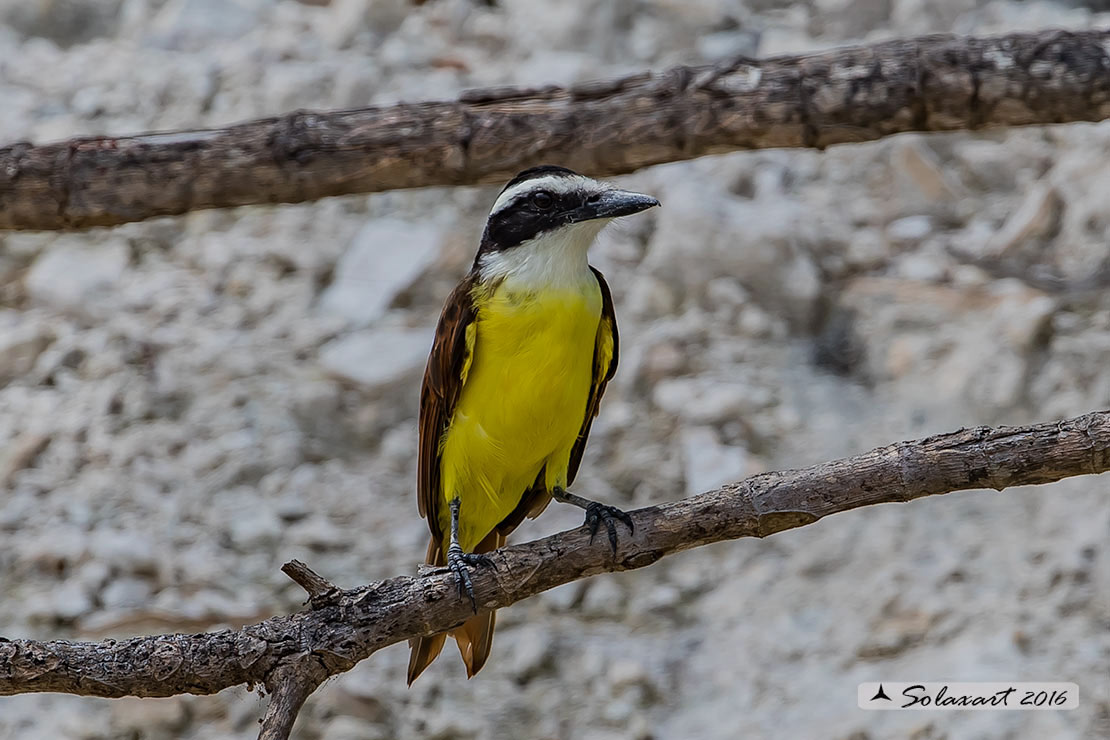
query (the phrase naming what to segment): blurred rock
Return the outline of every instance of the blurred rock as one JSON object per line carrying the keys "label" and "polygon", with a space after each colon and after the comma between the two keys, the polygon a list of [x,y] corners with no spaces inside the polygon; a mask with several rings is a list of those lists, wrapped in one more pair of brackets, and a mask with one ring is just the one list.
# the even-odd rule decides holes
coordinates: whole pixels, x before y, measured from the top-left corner
{"label": "blurred rock", "polygon": [[613,578],[603,577],[589,582],[581,603],[581,611],[586,617],[601,618],[615,618],[625,613],[627,602],[623,589]]}
{"label": "blurred rock", "polygon": [[257,508],[253,507],[235,516],[228,524],[228,531],[232,544],[242,552],[255,552],[273,545],[278,542],[283,532],[283,524],[275,512],[269,508]]}
{"label": "blurred rock", "polygon": [[665,379],[656,385],[652,399],[657,406],[688,421],[700,424],[720,424],[753,414],[770,405],[774,401],[767,389],[738,382],[707,377]]}
{"label": "blurred rock", "polygon": [[434,225],[391,218],[371,220],[361,229],[350,247],[337,264],[333,282],[321,296],[320,309],[342,316],[357,326],[369,325],[382,316],[396,297],[424,272],[438,256],[443,239],[442,231]]}
{"label": "blurred rock", "polygon": [[755,56],[757,52],[759,43],[758,35],[750,30],[729,30],[700,35],[697,40],[698,57],[706,62],[725,62],[730,61],[740,55]]}
{"label": "blurred rock", "polygon": [[0,311],[0,387],[30,372],[39,356],[54,339],[48,327],[42,323],[34,321],[25,321],[20,314],[12,311]]}
{"label": "blurred rock", "polygon": [[910,244],[921,241],[934,230],[932,219],[927,216],[918,215],[901,218],[889,224],[886,232],[888,237],[895,243]]}
{"label": "blurred rock", "polygon": [[854,281],[840,297],[840,306],[858,316],[855,334],[865,340],[869,376],[898,383],[903,394],[931,399],[934,406],[941,399],[975,409],[979,419],[989,416],[989,409],[1006,408],[1019,400],[1029,359],[1028,354],[1044,330],[1057,304],[1050,297],[1015,282],[1001,283],[994,290],[935,286],[919,282],[863,277]]}
{"label": "blurred rock", "polygon": [[565,611],[571,609],[580,602],[585,590],[585,584],[580,581],[575,581],[544,592],[540,597],[543,601],[556,611]]}
{"label": "blurred rock", "polygon": [[[959,167],[962,177],[969,187],[981,191],[1010,194],[1018,185],[1018,177],[1021,173],[1019,168],[1015,168],[1011,146],[1004,142],[983,137],[961,137],[953,142],[952,149],[954,164]],[[1032,142],[1024,141],[1021,146],[1030,149]]]}
{"label": "blurred rock", "polygon": [[83,245],[74,237],[63,237],[36,260],[27,274],[25,281],[29,297],[36,303],[82,316],[97,316],[99,308],[112,289],[117,288],[127,268],[129,258],[126,246],[122,244]]}
{"label": "blurred rock", "polygon": [[96,561],[115,568],[118,572],[145,575],[156,574],[160,558],[159,549],[155,541],[148,533],[104,528],[98,528],[89,539],[89,553]]}
{"label": "blurred rock", "polygon": [[135,608],[144,606],[149,600],[152,591],[150,585],[146,580],[134,578],[122,578],[111,581],[101,592],[99,596],[102,606],[108,609]]}
{"label": "blurred rock", "polygon": [[342,548],[348,545],[350,538],[347,532],[339,528],[324,517],[316,516],[290,526],[289,531],[289,541],[293,544],[310,548],[314,550],[322,550],[338,548]]}
{"label": "blurred rock", "polygon": [[549,671],[552,667],[555,656],[555,647],[552,643],[549,630],[541,626],[524,626],[517,629],[513,635],[513,649],[508,671],[518,682],[526,683]]}
{"label": "blurred rock", "polygon": [[864,35],[873,29],[885,25],[889,18],[892,7],[892,0],[816,0],[815,5],[816,23],[821,32],[840,37],[854,37]]}
{"label": "blurred rock", "polygon": [[147,699],[128,697],[112,702],[111,709],[114,721],[121,730],[153,740],[170,740],[180,735],[190,717],[189,706],[190,697],[178,696],[174,697]]}
{"label": "blurred rock", "polygon": [[940,282],[946,278],[954,260],[950,256],[935,249],[922,248],[899,256],[892,260],[891,274],[909,281],[920,282]]}
{"label": "blurred rock", "polygon": [[[92,611],[93,605],[92,598],[82,583],[76,580],[71,580],[58,585],[53,589],[48,602],[48,612],[39,616],[47,616],[64,621],[72,621]],[[32,617],[35,611],[31,611]]]}
{"label": "blurred rock", "polygon": [[807,248],[819,238],[814,227],[796,203],[779,198],[754,200],[740,200],[721,193],[705,192],[686,183],[670,183],[659,198],[668,205],[659,211],[657,225],[644,265],[652,276],[669,284],[676,294],[688,300],[701,300],[704,288],[712,279],[721,275],[731,275],[766,308],[778,312],[799,325],[807,325],[812,321],[820,290],[819,275]]}
{"label": "blurred rock", "polygon": [[86,42],[101,37],[113,35],[118,25],[121,0],[2,0],[0,4],[0,25],[6,24],[23,35],[45,38],[63,47]]}
{"label": "blurred rock", "polygon": [[360,720],[363,724],[363,731],[373,736],[374,730],[366,725],[388,726],[392,715],[389,699],[384,693],[379,676],[366,664],[362,664],[336,679],[336,692],[328,703],[339,714]]}
{"label": "blurred rock", "polygon": [[949,204],[959,199],[964,193],[952,174],[946,171],[936,154],[924,144],[920,137],[898,138],[892,145],[893,151],[893,165],[906,184],[914,189],[904,200],[915,208]]}
{"label": "blurred rock", "polygon": [[330,720],[324,727],[320,740],[386,740],[391,736],[381,727],[353,717],[345,716],[339,716]]}
{"label": "blurred rock", "polygon": [[737,481],[747,477],[749,466],[748,452],[742,448],[721,444],[714,429],[704,427],[690,427],[683,429],[681,437],[686,485],[686,495],[692,495],[711,490],[723,484]]}
{"label": "blurred rock", "polygon": [[0,489],[6,487],[17,473],[32,464],[35,459],[52,440],[49,436],[26,431],[12,443],[6,446],[4,452],[0,454]]}
{"label": "blurred rock", "polygon": [[932,625],[939,621],[939,615],[914,611],[896,611],[886,614],[872,626],[868,632],[866,641],[858,648],[859,656],[865,660],[888,659],[921,643]]}
{"label": "blurred rock", "polygon": [[1001,228],[986,246],[986,252],[989,256],[1000,257],[1032,238],[1048,236],[1057,224],[1062,203],[1057,193],[1050,185],[1040,183],[1030,190]]}
{"label": "blurred rock", "polygon": [[369,32],[379,37],[387,35],[397,30],[411,12],[411,4],[406,0],[375,0],[371,3],[364,0],[332,0],[329,21],[325,28],[329,33],[326,38],[333,46],[342,47],[351,44],[359,32]]}
{"label": "blurred rock", "polygon": [[669,284],[660,279],[648,276],[637,281],[630,287],[630,291],[625,301],[625,310],[640,318],[647,320],[669,315],[675,311],[678,305],[679,297]]}
{"label": "blurred rock", "polygon": [[944,2],[931,2],[927,0],[892,0],[891,19],[895,28],[904,29],[903,34],[920,34],[932,32],[940,32],[951,28],[956,19],[965,14],[972,13],[978,4],[977,0],[944,0]]}
{"label": "blurred rock", "polygon": [[247,33],[257,25],[260,17],[270,6],[269,0],[168,0],[153,19],[150,28],[150,39],[158,45],[169,49],[193,51],[202,48],[216,40],[234,39]]}
{"label": "blurred rock", "polygon": [[320,361],[324,369],[337,376],[359,384],[370,390],[380,391],[405,380],[413,380],[422,371],[433,340],[433,333],[427,330],[374,329],[351,333],[333,341],[321,348]]}

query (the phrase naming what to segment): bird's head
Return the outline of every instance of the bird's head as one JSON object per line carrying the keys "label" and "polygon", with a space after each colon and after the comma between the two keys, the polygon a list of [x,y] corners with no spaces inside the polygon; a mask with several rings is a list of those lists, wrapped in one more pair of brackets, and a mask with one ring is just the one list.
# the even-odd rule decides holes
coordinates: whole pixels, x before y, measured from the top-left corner
{"label": "bird's head", "polygon": [[489,266],[503,272],[522,262],[569,260],[585,262],[585,253],[603,227],[613,219],[637,213],[660,204],[653,196],[618,189],[613,185],[584,176],[562,167],[547,165],[524,170],[506,184],[491,209],[475,264],[479,267]]}

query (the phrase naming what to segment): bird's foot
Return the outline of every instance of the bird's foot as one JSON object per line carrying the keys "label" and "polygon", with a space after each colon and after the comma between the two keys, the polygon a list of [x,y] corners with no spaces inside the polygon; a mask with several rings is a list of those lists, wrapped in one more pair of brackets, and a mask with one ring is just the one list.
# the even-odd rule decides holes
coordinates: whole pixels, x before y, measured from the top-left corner
{"label": "bird's foot", "polygon": [[596,502],[590,502],[586,507],[585,525],[589,527],[592,543],[603,522],[606,528],[608,539],[615,556],[617,548],[617,538],[616,521],[621,521],[628,527],[630,535],[634,533],[634,526],[631,517],[621,509]]}
{"label": "bird's foot", "polygon": [[452,543],[447,550],[447,567],[455,576],[458,582],[459,595],[468,597],[475,613],[477,613],[476,599],[474,594],[470,572],[470,568],[480,566],[487,566],[492,565],[492,560],[486,556],[481,554],[464,552],[457,543]]}

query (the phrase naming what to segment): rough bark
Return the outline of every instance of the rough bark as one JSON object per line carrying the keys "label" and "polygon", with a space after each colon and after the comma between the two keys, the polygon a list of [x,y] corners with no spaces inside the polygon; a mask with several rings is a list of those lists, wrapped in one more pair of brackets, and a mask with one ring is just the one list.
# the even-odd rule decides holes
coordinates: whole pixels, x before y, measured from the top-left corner
{"label": "rough bark", "polygon": [[763,60],[745,58],[714,67],[687,67],[565,87],[484,89],[465,93],[456,101],[409,104],[334,112],[302,111],[218,129],[80,139],[45,145],[20,143],[0,149],[0,229],[71,229],[118,224],[199,209],[312,200],[328,196],[428,186],[464,185],[504,180],[526,166],[552,161],[592,175],[616,175],[651,165],[729,151],[778,147],[817,147],[865,141],[907,131],[945,131],[1097,120],[1110,117],[1110,31],[1051,32],[984,38],[933,36]]}
{"label": "rough bark", "polygon": [[[596,574],[644,567],[667,555],[714,542],[743,537],[759,537],[810,524],[830,514],[879,503],[898,502],[959,490],[1041,484],[1077,475],[1102,473],[1110,468],[1110,413],[1104,410],[1065,421],[1014,428],[976,428],[885,446],[861,455],[800,470],[764,474],[693,497],[634,511],[635,536],[623,532],[615,557],[603,536],[592,543],[584,527],[492,552],[493,566],[476,570],[473,581],[480,609],[500,608],[559,585]],[[295,560],[282,569],[310,593],[310,608],[289,616],[279,616],[239,630],[200,634],[150,636],[93,643],[0,639],[0,695],[46,691],[105,697],[209,694],[240,684],[265,686],[274,696],[264,722],[261,738],[286,738],[302,702],[326,677],[344,672],[386,645],[455,627],[472,614],[469,600],[459,596],[453,577],[442,568],[418,577],[400,576],[352,590],[340,590]]]}

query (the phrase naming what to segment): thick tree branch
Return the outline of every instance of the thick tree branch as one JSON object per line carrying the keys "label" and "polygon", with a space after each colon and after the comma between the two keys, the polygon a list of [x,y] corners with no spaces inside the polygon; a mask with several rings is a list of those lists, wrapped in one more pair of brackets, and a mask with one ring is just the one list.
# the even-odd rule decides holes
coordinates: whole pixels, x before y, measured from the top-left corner
{"label": "thick tree branch", "polygon": [[[559,585],[596,574],[644,567],[669,554],[719,541],[744,537],[759,537],[810,524],[830,514],[879,503],[902,502],[958,490],[1038,484],[1110,470],[1110,412],[1103,411],[1064,421],[1017,428],[977,428],[882,447],[861,455],[800,470],[764,474],[693,497],[634,511],[635,536],[623,536],[615,558],[603,537],[592,544],[584,527],[491,553],[493,567],[477,569],[473,580],[480,609],[501,608]],[[455,627],[472,614],[468,599],[459,597],[453,577],[442,569],[420,577],[400,576],[357,589],[338,591],[302,564],[290,563],[284,570],[309,591],[313,607],[290,616],[278,616],[240,630],[201,634],[152,636],[92,643],[0,639],[0,695],[46,691],[105,697],[210,694],[238,684],[265,685],[274,696],[264,721],[262,738],[285,738],[305,697],[329,676],[344,672],[386,645]]]}
{"label": "thick tree branch", "polygon": [[297,112],[220,129],[83,139],[38,146],[23,142],[0,149],[0,229],[65,229],[112,225],[198,209],[312,200],[328,196],[406,188],[502,181],[526,166],[552,161],[594,175],[622,174],[650,165],[728,151],[777,147],[817,147],[870,140],[901,132],[971,130],[993,127],[1101,120],[1110,116],[1110,31],[1054,32],[987,38],[932,36],[765,60],[743,59],[715,67],[683,67],[563,88],[478,90],[463,94],[457,101],[409,104],[336,112]]}

